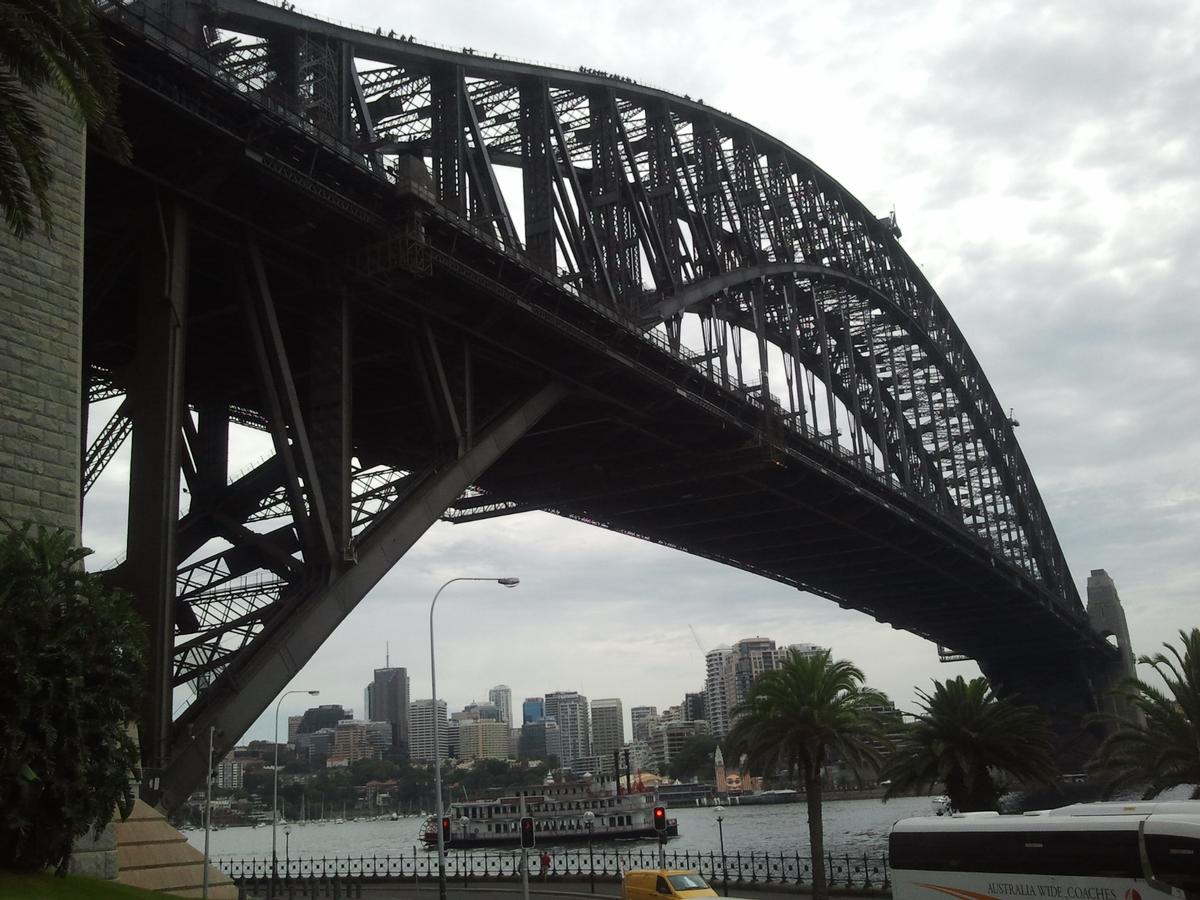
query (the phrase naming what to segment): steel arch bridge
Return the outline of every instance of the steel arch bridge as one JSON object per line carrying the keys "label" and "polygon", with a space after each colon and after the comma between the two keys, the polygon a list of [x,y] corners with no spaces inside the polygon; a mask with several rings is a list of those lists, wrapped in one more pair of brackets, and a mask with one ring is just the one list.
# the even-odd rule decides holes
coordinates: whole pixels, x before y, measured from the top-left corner
{"label": "steel arch bridge", "polygon": [[[955,321],[902,247],[894,217],[878,218],[812,162],[755,127],[688,98],[594,70],[567,71],[333,24],[251,0],[100,3],[123,81],[123,113],[135,150],[128,165],[89,149],[84,350],[91,399],[125,398],[87,452],[86,487],[132,434],[128,555],[107,574],[132,591],[152,630],[152,674],[142,734],[149,794],[168,807],[181,803],[207,767],[197,736],[217,727],[219,748],[231,746],[352,608],[435,520],[470,521],[538,508],[651,540],[808,590],[935,641],[943,655],[975,658],[1000,689],[1042,704],[1056,717],[1066,746],[1092,708],[1114,651],[1088,622],[1053,528],[1005,413]],[[229,472],[230,424],[266,430],[276,454],[242,474]]]}

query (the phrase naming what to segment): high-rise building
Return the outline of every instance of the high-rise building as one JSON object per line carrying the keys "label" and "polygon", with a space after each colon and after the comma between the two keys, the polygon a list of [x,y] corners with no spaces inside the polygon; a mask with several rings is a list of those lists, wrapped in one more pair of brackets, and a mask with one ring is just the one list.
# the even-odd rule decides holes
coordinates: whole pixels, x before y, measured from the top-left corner
{"label": "high-rise building", "polygon": [[384,719],[375,719],[374,698],[373,700],[374,690],[374,682],[372,681],[365,686],[364,691],[364,708],[366,719],[374,721],[381,721]]}
{"label": "high-rise building", "polygon": [[557,722],[561,744],[560,765],[565,768],[572,769],[578,761],[591,755],[590,742],[590,718],[587,698],[575,691],[562,691],[545,694],[545,717]]}
{"label": "high-rise building", "polygon": [[306,710],[297,729],[297,736],[314,733],[324,728],[335,728],[338,722],[347,719],[353,719],[353,710],[344,708],[339,704],[326,704]]}
{"label": "high-rise building", "polygon": [[343,720],[335,727],[333,749],[329,755],[326,764],[331,767],[346,766],[363,759],[380,759],[385,751],[392,745],[392,723],[354,720]]}
{"label": "high-rise building", "polygon": [[632,737],[633,741],[644,741],[648,738],[650,721],[657,718],[657,708],[653,706],[637,706],[631,708],[631,717]]}
{"label": "high-rise building", "polygon": [[302,714],[293,716],[288,716],[288,735],[287,744],[294,745],[296,737],[299,731],[303,718]]}
{"label": "high-rise building", "polygon": [[513,722],[512,713],[512,691],[509,686],[502,684],[489,689],[489,702],[496,706],[500,714],[500,720],[512,726]]}
{"label": "high-rise building", "polygon": [[723,738],[729,730],[728,712],[729,706],[726,693],[724,676],[726,660],[732,655],[732,649],[726,645],[707,651],[705,659],[706,670],[705,689],[705,718],[716,737]]}
{"label": "high-rise building", "polygon": [[591,727],[592,731],[591,752],[593,756],[607,756],[624,744],[624,719],[622,701],[616,698],[606,698],[591,701]]}
{"label": "high-rise building", "polygon": [[461,721],[479,721],[483,720],[492,721],[502,721],[500,709],[490,702],[484,703],[472,702],[459,711],[451,714],[451,719]]}
{"label": "high-rise building", "polygon": [[810,644],[797,644],[779,649],[770,638],[755,637],[740,640],[731,647],[717,647],[706,654],[706,674],[704,700],[704,717],[713,735],[723,739],[731,725],[731,713],[734,707],[745,700],[754,681],[764,672],[779,668],[790,652],[805,655],[827,652],[826,648]]}
{"label": "high-rise building", "polygon": [[446,701],[437,700],[437,708],[435,713],[432,699],[411,701],[409,708],[409,725],[410,729],[409,752],[411,760],[430,761],[434,760],[434,727],[438,729],[439,758],[443,760],[449,756],[449,740]]}
{"label": "high-rise building", "polygon": [[679,753],[687,742],[696,735],[704,733],[704,722],[687,722],[678,721],[662,724],[652,733],[649,743],[655,762],[656,771],[661,775],[665,775],[674,756]]}
{"label": "high-rise building", "polygon": [[539,721],[545,718],[545,706],[543,697],[527,697],[522,705],[522,724],[526,724]]}
{"label": "high-rise building", "polygon": [[296,753],[309,761],[310,765],[324,765],[326,760],[333,750],[335,735],[335,727],[324,727],[312,732],[299,732],[295,741]]}
{"label": "high-rise building", "polygon": [[705,697],[703,692],[686,693],[682,707],[684,721],[694,721],[705,720]]}
{"label": "high-rise building", "polygon": [[222,789],[243,789],[243,764],[235,760],[232,753],[221,760],[215,770],[216,774],[215,786]]}
{"label": "high-rise building", "polygon": [[457,758],[464,760],[479,759],[505,759],[509,757],[510,741],[508,724],[494,719],[466,719],[459,722]]}
{"label": "high-rise building", "polygon": [[410,701],[409,677],[405,667],[391,667],[374,670],[374,678],[371,694],[372,709],[368,712],[371,720],[389,722],[392,726],[392,743],[395,747],[407,749],[409,742],[409,724],[408,717]]}

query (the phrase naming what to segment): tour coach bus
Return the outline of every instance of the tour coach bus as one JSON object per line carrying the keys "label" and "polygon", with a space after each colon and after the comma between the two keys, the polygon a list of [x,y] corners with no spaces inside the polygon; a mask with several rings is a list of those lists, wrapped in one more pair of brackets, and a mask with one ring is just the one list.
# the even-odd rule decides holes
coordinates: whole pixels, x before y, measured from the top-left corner
{"label": "tour coach bus", "polygon": [[898,820],[891,831],[889,844],[893,900],[1150,900],[1200,900],[1200,801],[1091,803],[1017,815],[975,813]]}

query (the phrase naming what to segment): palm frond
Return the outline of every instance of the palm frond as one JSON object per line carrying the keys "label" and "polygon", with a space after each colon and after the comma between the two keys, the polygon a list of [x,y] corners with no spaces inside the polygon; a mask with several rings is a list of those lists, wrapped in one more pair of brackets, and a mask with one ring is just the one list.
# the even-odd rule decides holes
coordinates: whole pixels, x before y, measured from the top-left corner
{"label": "palm frond", "polygon": [[1107,794],[1122,789],[1143,788],[1146,798],[1155,796],[1163,790],[1182,784],[1200,784],[1200,628],[1180,632],[1180,647],[1164,644],[1166,652],[1138,658],[1139,664],[1150,667],[1162,680],[1163,688],[1135,677],[1124,682],[1114,692],[1139,714],[1132,720],[1109,714],[1093,717],[1107,726],[1108,732],[1089,765],[1089,770],[1103,780]]}

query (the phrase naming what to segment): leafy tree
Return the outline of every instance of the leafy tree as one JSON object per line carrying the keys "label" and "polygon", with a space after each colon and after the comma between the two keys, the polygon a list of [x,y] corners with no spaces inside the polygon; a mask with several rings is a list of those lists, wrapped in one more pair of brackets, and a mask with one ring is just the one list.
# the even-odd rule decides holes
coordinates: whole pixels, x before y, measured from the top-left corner
{"label": "leafy tree", "polygon": [[1051,731],[1046,717],[1037,707],[1021,705],[995,697],[986,678],[980,677],[967,681],[960,676],[944,683],[935,681],[932,695],[918,690],[922,711],[904,732],[882,775],[891,782],[884,800],[903,793],[933,789],[937,785],[943,785],[953,808],[959,811],[997,810],[1004,784],[1001,777],[1005,775],[1030,783],[1048,783],[1057,775]]}
{"label": "leafy tree", "polygon": [[784,768],[801,776],[806,794],[813,873],[813,897],[822,900],[828,896],[824,858],[822,809],[822,768],[830,751],[836,752],[855,772],[879,766],[879,747],[884,740],[884,732],[875,708],[884,705],[882,696],[863,687],[863,672],[847,660],[832,661],[828,652],[804,656],[792,652],[780,668],[765,673],[755,680],[745,701],[734,709],[735,722],[725,742],[730,759],[745,753],[750,771],[769,774]]}
{"label": "leafy tree", "polygon": [[130,777],[137,764],[137,747],[124,728],[141,696],[145,629],[122,593],[106,588],[97,576],[84,572],[79,562],[92,551],[75,547],[71,532],[13,527],[0,519],[0,527],[11,529],[0,537],[0,679],[0,867],[33,870],[53,865],[64,874],[74,838],[107,825],[119,801],[125,816],[131,806]]}
{"label": "leafy tree", "polygon": [[692,778],[703,775],[711,778],[714,772],[713,765],[713,756],[718,744],[715,738],[708,735],[696,735],[687,739],[678,753],[672,755],[669,770],[670,776],[676,779]]}
{"label": "leafy tree", "polygon": [[56,88],[100,136],[108,149],[122,159],[128,156],[128,144],[115,119],[117,79],[91,0],[4,0],[0,5],[0,207],[12,232],[22,238],[32,230],[36,208],[47,234],[53,226],[48,192],[53,176],[49,159],[46,132],[37,114],[40,92]]}
{"label": "leafy tree", "polygon": [[1165,684],[1166,691],[1135,677],[1116,690],[1145,721],[1133,721],[1110,715],[1096,717],[1111,727],[1088,769],[1105,780],[1108,794],[1119,788],[1144,787],[1144,797],[1148,799],[1168,788],[1183,784],[1195,786],[1191,798],[1200,800],[1200,628],[1193,628],[1190,632],[1180,631],[1182,652],[1168,643],[1163,645],[1167,652],[1138,658],[1139,664],[1150,666]]}

